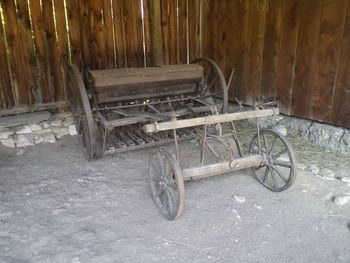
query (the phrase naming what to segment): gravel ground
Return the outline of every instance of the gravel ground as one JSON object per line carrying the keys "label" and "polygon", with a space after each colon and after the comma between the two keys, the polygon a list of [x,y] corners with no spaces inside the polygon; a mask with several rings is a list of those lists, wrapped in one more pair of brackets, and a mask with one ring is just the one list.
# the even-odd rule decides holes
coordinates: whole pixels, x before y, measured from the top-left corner
{"label": "gravel ground", "polygon": [[[291,138],[301,165],[294,185],[283,193],[272,193],[255,181],[249,171],[240,171],[232,174],[186,183],[186,200],[184,214],[176,221],[168,221],[161,216],[151,199],[147,179],[147,163],[150,150],[143,150],[119,154],[113,157],[106,157],[94,162],[87,162],[82,155],[78,137],[65,136],[54,144],[43,144],[26,148],[25,152],[0,147],[0,262],[350,262],[350,202],[340,207],[333,202],[334,198],[350,193],[350,185],[339,180],[329,181],[313,175],[306,167],[311,164],[332,169],[336,178],[350,176],[350,158],[325,152],[321,149]],[[186,152],[186,159],[191,160],[195,158],[190,149],[195,144],[188,142],[183,145]],[[243,137],[249,135],[243,128],[239,132]]]}

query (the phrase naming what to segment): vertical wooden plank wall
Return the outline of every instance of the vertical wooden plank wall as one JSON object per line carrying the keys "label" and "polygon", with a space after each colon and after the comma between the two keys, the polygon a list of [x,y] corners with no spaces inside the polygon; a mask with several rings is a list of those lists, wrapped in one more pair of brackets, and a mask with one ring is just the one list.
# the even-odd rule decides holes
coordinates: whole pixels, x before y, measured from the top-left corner
{"label": "vertical wooden plank wall", "polygon": [[310,0],[306,1],[296,0],[282,0],[234,1],[226,0],[218,1],[202,0],[205,6],[204,20],[202,24],[205,28],[201,36],[204,40],[203,53],[217,62],[224,72],[227,80],[233,67],[235,74],[229,88],[229,96],[232,101],[235,97],[247,104],[253,105],[255,101],[268,101],[272,99],[278,100],[281,112],[292,115],[340,125],[350,128],[350,59],[349,26],[350,22],[349,13],[350,0]]}
{"label": "vertical wooden plank wall", "polygon": [[350,127],[350,42],[350,10],[350,0],[219,0],[103,0],[99,1],[87,0],[0,0],[1,13],[0,40],[0,109],[23,105],[60,101],[66,99],[66,71],[69,63],[75,63],[82,69],[91,68],[138,67],[165,64],[187,63],[196,57],[207,56],[216,61],[228,79],[233,69],[234,73],[229,90],[229,99],[237,98],[247,104],[252,104],[257,100],[261,101],[278,100],[281,111],[284,113]]}

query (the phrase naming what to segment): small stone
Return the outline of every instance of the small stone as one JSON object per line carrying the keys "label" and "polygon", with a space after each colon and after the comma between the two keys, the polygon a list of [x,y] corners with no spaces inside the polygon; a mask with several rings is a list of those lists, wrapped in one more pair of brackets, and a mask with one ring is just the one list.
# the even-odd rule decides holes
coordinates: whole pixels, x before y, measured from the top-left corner
{"label": "small stone", "polygon": [[56,138],[59,139],[64,136],[69,134],[69,130],[66,128],[53,127],[53,133],[54,133]]}
{"label": "small stone", "polygon": [[350,201],[350,195],[344,195],[342,196],[341,196],[334,198],[334,203],[338,206],[342,206],[346,204]]}
{"label": "small stone", "polygon": [[69,134],[73,136],[77,135],[77,133],[76,126],[73,124],[72,124],[68,126],[69,132]]}
{"label": "small stone", "polygon": [[32,129],[27,125],[23,125],[25,126],[21,126],[16,132],[16,134],[27,134],[32,132]]}
{"label": "small stone", "polygon": [[63,125],[66,127],[74,123],[73,117],[72,116],[68,118],[64,121],[63,120]]}
{"label": "small stone", "polygon": [[40,130],[35,131],[31,134],[36,135],[41,135],[49,132],[53,132],[52,131],[51,129],[42,129]]}
{"label": "small stone", "polygon": [[34,135],[33,140],[35,145],[36,144],[37,144],[45,142],[45,140],[43,136],[41,135]]}
{"label": "small stone", "polygon": [[1,128],[0,131],[0,139],[8,139],[9,136],[13,135],[14,131],[11,130],[7,128]]}
{"label": "small stone", "polygon": [[55,116],[58,117],[60,119],[64,120],[72,116],[72,113],[70,112],[61,112],[63,113],[59,113]]}
{"label": "small stone", "polygon": [[262,207],[259,205],[254,204],[254,207],[259,210],[262,210]]}
{"label": "small stone", "polygon": [[20,149],[17,149],[16,155],[19,156],[23,155],[26,151],[22,148],[18,148]]}
{"label": "small stone", "polygon": [[37,131],[42,129],[42,127],[36,124],[32,124],[28,125],[28,128],[29,126],[32,131]]}
{"label": "small stone", "polygon": [[341,177],[340,179],[341,181],[346,183],[350,183],[350,177]]}
{"label": "small stone", "polygon": [[45,141],[45,142],[54,143],[56,140],[55,135],[53,133],[49,132],[47,133],[46,133],[42,135]]}
{"label": "small stone", "polygon": [[310,170],[312,174],[317,175],[320,170],[318,166],[317,168],[317,166],[313,164],[309,166],[309,170]]}
{"label": "small stone", "polygon": [[62,126],[62,120],[58,119],[55,119],[50,122],[51,126],[58,127]]}
{"label": "small stone", "polygon": [[6,139],[0,139],[0,141],[3,145],[11,148],[15,148],[15,146],[14,142],[12,138],[8,138]]}
{"label": "small stone", "polygon": [[17,138],[17,142],[16,147],[25,147],[34,145],[33,142],[32,142],[24,135],[18,135]]}
{"label": "small stone", "polygon": [[326,168],[322,168],[318,173],[318,175],[324,178],[325,179],[330,180],[334,180],[334,172]]}
{"label": "small stone", "polygon": [[307,167],[308,166],[302,163],[298,163],[298,169],[301,170],[305,170]]}
{"label": "small stone", "polygon": [[246,200],[246,198],[242,196],[234,196],[236,202],[240,203],[244,203]]}
{"label": "small stone", "polygon": [[285,127],[281,125],[276,125],[278,126],[274,126],[273,129],[274,131],[282,135],[282,136],[286,136],[287,135],[287,131],[286,127]]}
{"label": "small stone", "polygon": [[50,126],[47,122],[42,122],[41,125],[43,129],[47,129],[51,127]]}

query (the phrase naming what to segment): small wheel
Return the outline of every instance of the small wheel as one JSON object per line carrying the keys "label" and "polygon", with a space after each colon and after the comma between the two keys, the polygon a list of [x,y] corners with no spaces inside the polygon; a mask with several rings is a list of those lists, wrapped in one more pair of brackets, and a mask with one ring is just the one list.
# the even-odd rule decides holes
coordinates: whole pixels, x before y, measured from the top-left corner
{"label": "small wheel", "polygon": [[193,64],[200,64],[203,68],[203,83],[199,91],[201,99],[207,103],[213,105],[215,104],[213,98],[216,97],[220,97],[222,100],[218,110],[221,113],[226,113],[228,108],[228,96],[227,85],[223,74],[218,65],[212,60],[208,58],[197,58],[192,61]]}
{"label": "small wheel", "polygon": [[256,134],[253,138],[250,144],[249,151],[250,154],[262,154],[267,164],[253,168],[255,177],[258,181],[271,191],[278,192],[285,190],[293,184],[296,176],[296,158],[293,150],[289,142],[278,133],[274,131],[266,129],[260,131],[260,150],[258,144],[258,135]]}
{"label": "small wheel", "polygon": [[68,71],[69,94],[71,106],[72,113],[75,125],[78,133],[82,134],[83,140],[83,144],[86,149],[86,157],[90,162],[95,156],[96,139],[95,132],[95,126],[89,101],[85,87],[81,76],[79,70],[76,65],[70,65]]}
{"label": "small wheel", "polygon": [[185,190],[184,189],[184,181],[182,176],[182,172],[173,154],[170,153],[166,150],[161,148],[156,152],[151,155],[149,165],[149,174],[150,186],[153,200],[160,211],[167,219],[172,220],[181,215],[184,207]]}

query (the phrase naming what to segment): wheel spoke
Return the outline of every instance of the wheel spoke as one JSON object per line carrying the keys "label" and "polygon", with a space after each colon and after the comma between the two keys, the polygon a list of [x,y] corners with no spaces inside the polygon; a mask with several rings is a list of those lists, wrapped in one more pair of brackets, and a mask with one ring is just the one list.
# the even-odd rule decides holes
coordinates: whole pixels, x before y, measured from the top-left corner
{"label": "wheel spoke", "polygon": [[281,156],[282,154],[287,152],[288,150],[289,149],[285,148],[276,154],[272,156],[273,160],[274,160]]}
{"label": "wheel spoke", "polygon": [[268,171],[270,170],[269,166],[266,166],[265,172],[264,175],[263,182],[265,183],[268,177]]}
{"label": "wheel spoke", "polygon": [[267,147],[267,141],[266,134],[263,134],[263,139],[266,151],[267,154],[268,145]]}
{"label": "wheel spoke", "polygon": [[285,183],[287,183],[287,179],[281,174],[283,173],[280,173],[274,165],[271,165],[271,167],[284,182]]}
{"label": "wheel spoke", "polygon": [[277,137],[274,137],[270,150],[268,153],[269,154],[271,154],[273,150]]}
{"label": "wheel spoke", "polygon": [[276,190],[277,188],[275,180],[275,178],[274,174],[275,174],[273,169],[270,169],[270,171],[272,179],[274,189]]}
{"label": "wheel spoke", "polygon": [[152,162],[150,162],[152,166],[156,168],[156,169],[159,173],[160,177],[162,176],[162,172],[159,167],[159,166],[155,164],[153,160],[150,161]]}

